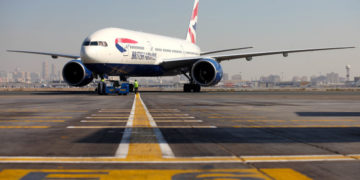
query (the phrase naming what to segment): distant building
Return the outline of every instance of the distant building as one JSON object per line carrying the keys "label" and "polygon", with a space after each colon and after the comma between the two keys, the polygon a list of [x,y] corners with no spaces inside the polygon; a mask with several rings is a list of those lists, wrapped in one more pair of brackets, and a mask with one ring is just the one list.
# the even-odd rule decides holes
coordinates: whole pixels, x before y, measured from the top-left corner
{"label": "distant building", "polygon": [[55,65],[54,64],[53,62],[51,65],[51,69],[50,80],[52,81],[57,80],[56,69]]}
{"label": "distant building", "polygon": [[241,81],[242,79],[242,78],[241,74],[236,74],[234,75],[230,78],[234,81]]}
{"label": "distant building", "polygon": [[260,77],[260,82],[275,83],[280,82],[281,80],[280,76],[278,75],[270,75],[266,77],[264,76]]}
{"label": "distant building", "polygon": [[5,71],[0,71],[0,82],[8,82],[8,73]]}
{"label": "distant building", "polygon": [[302,79],[298,76],[294,76],[292,82],[300,82],[301,80]]}
{"label": "distant building", "polygon": [[329,72],[326,76],[327,85],[328,84],[336,84],[340,82],[340,78],[339,74],[332,72],[330,74]]}
{"label": "distant building", "polygon": [[223,76],[222,80],[224,81],[228,81],[229,79],[229,74],[228,73],[224,73]]}
{"label": "distant building", "polygon": [[36,83],[41,81],[40,73],[35,72],[31,72],[30,75],[31,82]]}
{"label": "distant building", "polygon": [[49,78],[48,73],[48,65],[47,61],[44,61],[42,64],[42,72],[41,76],[43,81],[48,81],[49,80],[48,76]]}

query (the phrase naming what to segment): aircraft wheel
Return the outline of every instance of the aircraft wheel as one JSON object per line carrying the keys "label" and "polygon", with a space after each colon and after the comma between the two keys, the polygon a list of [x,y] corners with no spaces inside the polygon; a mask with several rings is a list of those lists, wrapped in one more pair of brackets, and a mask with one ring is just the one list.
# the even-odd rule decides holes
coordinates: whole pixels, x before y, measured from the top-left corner
{"label": "aircraft wheel", "polygon": [[134,92],[134,84],[129,84],[129,92]]}
{"label": "aircraft wheel", "polygon": [[97,88],[99,96],[100,95],[106,95],[106,83],[102,82],[99,82],[98,84],[98,88]]}
{"label": "aircraft wheel", "polygon": [[103,89],[102,82],[99,82],[98,85],[97,89],[97,93],[100,95],[103,95]]}
{"label": "aircraft wheel", "polygon": [[184,92],[191,92],[191,85],[189,84],[184,84],[183,89]]}
{"label": "aircraft wheel", "polygon": [[193,88],[194,88],[193,91],[196,92],[200,92],[201,90],[201,86],[197,84],[195,84]]}

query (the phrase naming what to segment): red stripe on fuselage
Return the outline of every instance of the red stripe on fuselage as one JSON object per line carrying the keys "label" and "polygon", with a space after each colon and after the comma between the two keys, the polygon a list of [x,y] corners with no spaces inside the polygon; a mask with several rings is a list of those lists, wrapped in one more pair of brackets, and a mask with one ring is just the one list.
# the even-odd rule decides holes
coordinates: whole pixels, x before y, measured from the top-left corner
{"label": "red stripe on fuselage", "polygon": [[118,42],[122,43],[135,44],[139,43],[136,41],[131,39],[123,38],[117,38],[115,41],[115,43],[120,43]]}

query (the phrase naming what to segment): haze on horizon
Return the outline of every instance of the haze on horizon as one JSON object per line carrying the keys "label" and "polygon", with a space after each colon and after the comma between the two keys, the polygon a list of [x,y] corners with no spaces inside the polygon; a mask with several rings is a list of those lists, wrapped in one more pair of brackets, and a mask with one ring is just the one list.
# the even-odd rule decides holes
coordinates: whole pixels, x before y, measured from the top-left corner
{"label": "haze on horizon", "polygon": [[[293,76],[309,76],[335,72],[345,77],[345,65],[351,64],[353,76],[360,76],[360,0],[292,0],[230,0],[224,1],[202,0],[199,7],[198,44],[203,51],[248,46],[254,46],[254,49],[239,51],[233,53],[290,49],[317,48],[347,46],[355,46],[359,48],[348,50],[293,54],[286,58],[278,55],[253,58],[251,62],[241,59],[221,63],[225,73],[234,74],[241,73],[245,79],[255,79],[263,75],[276,74],[282,74],[289,79]],[[41,62],[56,63],[57,69],[61,69],[68,59],[59,59],[53,60],[49,57],[23,54],[7,53],[6,49],[14,49],[65,53],[78,55],[82,42],[89,34],[106,27],[116,27],[153,33],[180,38],[185,38],[194,0],[176,0],[168,1],[162,0],[152,1],[140,0],[136,1],[94,0],[79,0],[75,1],[67,0],[58,1],[36,0],[0,0],[0,70],[12,71],[18,66],[24,71],[41,72]]]}

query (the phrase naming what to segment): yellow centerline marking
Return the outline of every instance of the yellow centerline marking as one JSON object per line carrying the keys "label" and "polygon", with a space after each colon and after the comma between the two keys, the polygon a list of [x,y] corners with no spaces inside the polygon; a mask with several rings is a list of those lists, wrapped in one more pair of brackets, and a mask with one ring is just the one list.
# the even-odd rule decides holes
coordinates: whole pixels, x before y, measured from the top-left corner
{"label": "yellow centerline marking", "polygon": [[0,129],[43,129],[48,128],[51,126],[0,126]]}
{"label": "yellow centerline marking", "polygon": [[[155,138],[155,143],[140,143],[138,142],[134,143],[134,141],[136,137],[132,136],[130,140],[129,150],[128,154],[126,158],[128,160],[136,161],[139,160],[158,160],[162,159],[162,153],[160,147]],[[141,95],[137,94],[136,95],[135,113],[133,123],[133,128],[151,128],[150,122],[148,118],[145,110],[143,105],[140,100],[140,96]],[[151,134],[154,134],[153,130]],[[154,135],[153,137],[152,141],[153,139],[154,141]]]}

